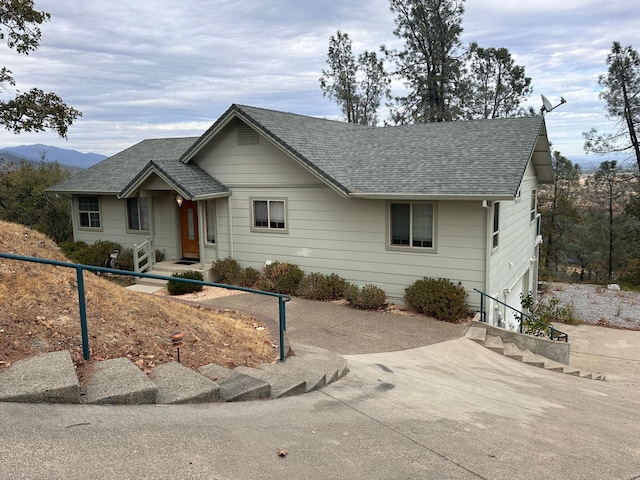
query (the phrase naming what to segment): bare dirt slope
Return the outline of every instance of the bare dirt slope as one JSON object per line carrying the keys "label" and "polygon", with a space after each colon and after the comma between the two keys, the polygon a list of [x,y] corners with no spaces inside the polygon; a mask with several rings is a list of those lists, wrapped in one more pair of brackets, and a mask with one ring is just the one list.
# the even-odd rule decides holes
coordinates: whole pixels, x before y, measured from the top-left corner
{"label": "bare dirt slope", "polygon": [[[174,360],[176,352],[171,346],[170,336],[173,331],[185,331],[185,347],[181,349],[181,362],[192,368],[211,363],[232,367],[240,365],[254,366],[262,362],[273,362],[277,356],[267,328],[255,319],[238,313],[218,312],[178,302],[166,297],[149,295],[128,290],[104,278],[85,271],[84,276],[87,304],[87,318],[92,360],[128,357],[144,371],[158,364]],[[0,369],[6,368],[15,360],[39,353],[68,349],[79,367],[83,366],[76,274],[75,269],[0,258]],[[0,221],[0,252],[68,262],[53,242],[41,234],[20,225]]]}

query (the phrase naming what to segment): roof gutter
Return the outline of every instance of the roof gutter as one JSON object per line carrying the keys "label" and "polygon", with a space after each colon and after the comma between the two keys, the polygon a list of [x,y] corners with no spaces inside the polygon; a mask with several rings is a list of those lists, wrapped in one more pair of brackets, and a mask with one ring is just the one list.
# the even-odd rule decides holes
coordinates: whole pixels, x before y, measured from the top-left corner
{"label": "roof gutter", "polygon": [[397,193],[389,192],[387,193],[352,193],[348,194],[348,198],[365,199],[387,199],[424,200],[447,200],[470,201],[477,201],[490,200],[494,201],[507,200],[514,200],[515,196],[512,194],[496,194],[492,195],[488,194],[483,195],[477,194],[427,194]]}

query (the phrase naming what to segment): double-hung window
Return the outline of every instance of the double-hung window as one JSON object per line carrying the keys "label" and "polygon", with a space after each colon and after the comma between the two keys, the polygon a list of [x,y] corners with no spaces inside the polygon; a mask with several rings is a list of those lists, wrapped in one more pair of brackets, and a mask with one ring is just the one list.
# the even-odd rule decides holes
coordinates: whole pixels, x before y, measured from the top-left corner
{"label": "double-hung window", "polygon": [[283,200],[259,200],[255,199],[252,201],[253,207],[253,227],[256,229],[279,230],[286,230],[286,202]]}
{"label": "double-hung window", "polygon": [[404,202],[394,202],[389,204],[390,212],[390,245],[403,247],[434,248],[434,203]]}
{"label": "double-hung window", "polygon": [[127,205],[128,229],[134,231],[150,231],[150,221],[149,198],[144,198],[138,197],[136,198],[127,198]]}
{"label": "double-hung window", "polygon": [[100,205],[98,197],[78,197],[79,226],[82,228],[94,228],[98,229],[101,228],[101,224]]}

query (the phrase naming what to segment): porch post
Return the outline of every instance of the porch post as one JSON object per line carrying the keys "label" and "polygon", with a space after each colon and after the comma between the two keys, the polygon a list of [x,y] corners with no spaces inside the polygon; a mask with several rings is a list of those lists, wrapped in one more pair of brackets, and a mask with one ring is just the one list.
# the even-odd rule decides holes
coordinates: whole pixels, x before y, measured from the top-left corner
{"label": "porch post", "polygon": [[205,218],[206,212],[205,205],[205,201],[199,200],[197,202],[198,232],[199,234],[198,243],[199,241],[200,260],[200,266],[201,270],[205,270],[205,261],[204,257],[205,251],[205,240],[207,235]]}

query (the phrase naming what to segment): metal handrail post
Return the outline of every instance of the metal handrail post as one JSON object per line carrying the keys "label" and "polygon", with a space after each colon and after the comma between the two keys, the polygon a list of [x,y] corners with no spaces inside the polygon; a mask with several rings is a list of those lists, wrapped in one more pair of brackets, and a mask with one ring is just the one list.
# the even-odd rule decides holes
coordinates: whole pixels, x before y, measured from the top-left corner
{"label": "metal handrail post", "polygon": [[280,361],[283,362],[286,360],[285,351],[285,340],[286,322],[286,318],[285,299],[282,297],[278,297],[279,301],[279,335],[280,357]]}
{"label": "metal handrail post", "polygon": [[83,269],[80,267],[76,267],[77,284],[78,292],[79,309],[81,332],[83,352],[83,356],[84,360],[90,360],[90,350],[88,336],[88,331],[86,309],[86,302],[84,285],[83,274]]}

